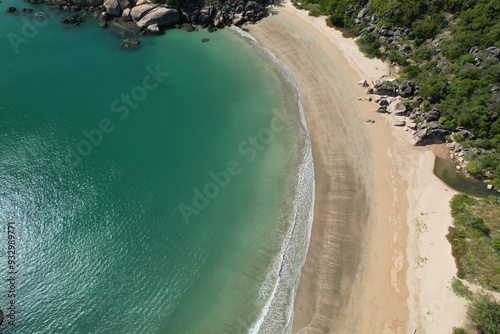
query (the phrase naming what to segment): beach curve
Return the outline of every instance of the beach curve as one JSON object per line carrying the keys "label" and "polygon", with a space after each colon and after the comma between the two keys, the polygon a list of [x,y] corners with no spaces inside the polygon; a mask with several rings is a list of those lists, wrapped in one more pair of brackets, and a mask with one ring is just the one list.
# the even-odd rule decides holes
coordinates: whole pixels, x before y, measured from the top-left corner
{"label": "beach curve", "polygon": [[[418,328],[420,332],[430,328],[424,324],[426,315],[421,311],[422,284],[411,279],[415,269],[413,264],[418,254],[412,251],[418,241],[412,223],[416,207],[412,193],[421,191],[421,186],[415,180],[420,158],[430,149],[413,146],[404,130],[392,128],[387,117],[371,112],[375,105],[359,100],[367,94],[356,84],[360,79],[373,80],[389,75],[389,65],[363,56],[352,39],[343,38],[341,33],[327,27],[323,17],[317,18],[307,16],[307,12],[297,10],[288,2],[282,6],[273,8],[275,14],[248,28],[250,33],[264,48],[271,51],[292,70],[301,88],[302,101],[307,117],[313,152],[315,183],[314,219],[306,262],[303,267],[294,306],[293,333],[406,333]],[[442,329],[459,324],[461,313],[448,318]],[[439,263],[447,263],[448,255],[436,258]],[[447,239],[440,238],[441,249],[446,249]],[[364,122],[368,116],[376,120],[376,125]],[[434,185],[442,184],[435,176],[432,180]],[[449,214],[444,222],[451,225]],[[453,274],[449,269],[446,275],[452,278]]]}

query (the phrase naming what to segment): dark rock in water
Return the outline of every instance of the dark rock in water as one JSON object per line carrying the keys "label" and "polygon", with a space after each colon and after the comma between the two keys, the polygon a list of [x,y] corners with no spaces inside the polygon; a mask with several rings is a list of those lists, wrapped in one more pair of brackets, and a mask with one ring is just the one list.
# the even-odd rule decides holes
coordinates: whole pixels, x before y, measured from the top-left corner
{"label": "dark rock in water", "polygon": [[73,24],[77,25],[84,22],[85,20],[84,18],[78,15],[74,15],[70,16],[66,16],[61,18],[60,21],[62,23],[69,24]]}
{"label": "dark rock in water", "polygon": [[29,2],[49,5],[56,6],[60,8],[64,6],[68,7],[68,9],[75,10],[79,10],[82,8],[88,8],[93,7],[92,11],[103,5],[103,0],[29,0]]}
{"label": "dark rock in water", "polygon": [[182,25],[182,29],[188,32],[191,32],[195,30],[195,29],[191,23],[185,23]]}
{"label": "dark rock in water", "polygon": [[13,6],[8,6],[10,7],[7,7],[5,12],[10,13],[14,12],[18,9],[17,8]]}
{"label": "dark rock in water", "polygon": [[34,11],[33,10],[32,8],[22,8],[22,10],[21,11],[25,13],[29,13]]}
{"label": "dark rock in water", "polygon": [[138,39],[130,38],[129,39],[125,39],[124,41],[120,43],[120,47],[123,48],[128,48],[132,46],[137,46],[141,43],[140,42]]}
{"label": "dark rock in water", "polygon": [[107,25],[107,22],[109,18],[109,17],[107,12],[101,12],[99,15],[99,23],[98,23],[101,28],[105,28],[109,25]]}
{"label": "dark rock in water", "polygon": [[202,43],[206,43],[207,42],[211,40],[207,38],[203,38],[201,41]]}
{"label": "dark rock in water", "polygon": [[114,29],[116,29],[117,33],[121,36],[136,36],[140,34],[140,30],[136,24],[135,22],[129,21],[123,18],[115,18],[111,21],[109,21]]}

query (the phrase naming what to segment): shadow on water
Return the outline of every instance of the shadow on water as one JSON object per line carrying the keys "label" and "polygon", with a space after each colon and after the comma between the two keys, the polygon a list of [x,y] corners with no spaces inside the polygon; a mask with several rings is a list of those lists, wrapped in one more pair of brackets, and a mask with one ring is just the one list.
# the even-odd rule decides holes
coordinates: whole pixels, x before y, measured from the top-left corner
{"label": "shadow on water", "polygon": [[457,172],[452,162],[447,159],[441,158],[436,156],[433,173],[449,186],[458,191],[476,197],[486,197],[491,195],[496,196],[500,196],[500,194],[496,191],[491,191],[487,189],[487,184],[479,180],[467,179],[463,173]]}

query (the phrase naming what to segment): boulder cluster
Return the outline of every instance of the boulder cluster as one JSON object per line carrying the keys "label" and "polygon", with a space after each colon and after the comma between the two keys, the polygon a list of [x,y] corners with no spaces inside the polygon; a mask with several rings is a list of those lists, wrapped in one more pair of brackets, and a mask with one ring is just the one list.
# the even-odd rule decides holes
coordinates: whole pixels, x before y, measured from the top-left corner
{"label": "boulder cluster", "polygon": [[[483,148],[463,147],[459,142],[455,141],[454,135],[451,137],[452,141],[446,144],[449,151],[449,155],[450,159],[454,162],[456,170],[464,173],[467,178],[471,178],[474,176],[469,173],[467,167],[472,156],[474,156],[491,153],[491,151]],[[465,138],[473,139],[473,135],[468,131],[464,129],[456,131],[455,135],[459,135]],[[483,182],[487,183],[487,189],[491,191],[494,187],[490,183],[491,174],[488,172],[485,172]],[[500,188],[496,190],[500,193]]]}
{"label": "boulder cluster", "polygon": [[68,16],[65,16],[60,19],[60,21],[61,23],[79,25],[81,22],[82,24],[85,20],[84,17],[83,17],[79,15],[72,15]]}
{"label": "boulder cluster", "polygon": [[[207,29],[211,32],[226,26],[234,25],[239,26],[247,22],[254,23],[263,18],[266,14],[265,0],[254,1],[244,0],[229,0],[216,5],[205,5],[203,1],[198,5],[190,4],[186,7],[178,6],[174,7],[164,4],[154,4],[140,0],[28,0],[33,3],[44,3],[67,11],[87,11],[94,12],[99,19],[99,25],[104,28],[108,26],[108,21],[121,21],[134,23],[141,33],[149,33],[154,34],[161,33],[164,28],[176,26],[187,31],[193,31],[197,25]],[[10,7],[10,12],[16,9]],[[116,23],[120,26],[124,24]]]}
{"label": "boulder cluster", "polygon": [[[358,84],[369,89],[365,93],[379,95],[376,99],[369,98],[368,101],[373,101],[379,105],[374,111],[380,113],[387,113],[399,117],[405,117],[401,119],[393,119],[393,126],[405,127],[413,132],[412,138],[414,145],[418,146],[430,144],[445,143],[447,138],[451,133],[441,127],[439,120],[441,115],[437,107],[425,112],[418,110],[412,110],[410,101],[402,101],[401,98],[411,98],[422,99],[414,94],[418,93],[418,88],[410,81],[404,80],[392,79],[390,80],[374,80],[371,87],[365,79]],[[407,123],[406,118],[412,121]]]}

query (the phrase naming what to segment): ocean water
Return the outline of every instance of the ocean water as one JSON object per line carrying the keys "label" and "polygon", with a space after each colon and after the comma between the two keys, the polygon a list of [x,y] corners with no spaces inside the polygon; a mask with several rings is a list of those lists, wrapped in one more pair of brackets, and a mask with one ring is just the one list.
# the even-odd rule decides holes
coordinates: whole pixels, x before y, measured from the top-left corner
{"label": "ocean water", "polygon": [[[309,140],[296,84],[288,69],[240,32],[228,29],[212,34],[202,30],[191,33],[170,29],[164,36],[142,37],[139,49],[122,50],[117,46],[122,39],[113,29],[101,29],[88,13],[86,22],[79,26],[61,24],[58,18],[66,13],[14,0],[4,0],[0,6],[0,307],[8,316],[0,329],[5,333],[289,333],[294,295],[309,238],[314,188]],[[19,7],[15,14],[3,13],[8,5]],[[34,13],[45,11],[45,19],[33,19]],[[33,13],[20,13],[21,7],[33,7]]]}

